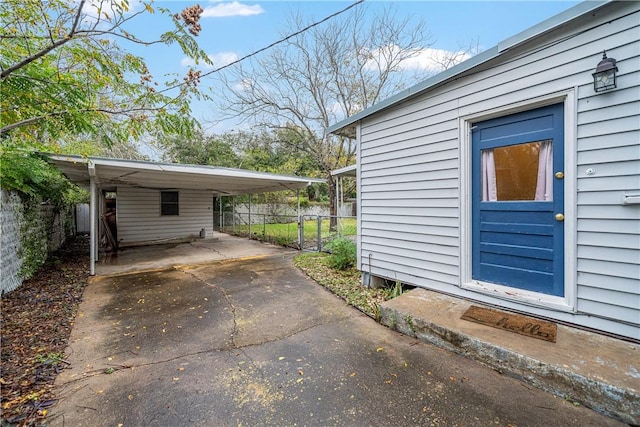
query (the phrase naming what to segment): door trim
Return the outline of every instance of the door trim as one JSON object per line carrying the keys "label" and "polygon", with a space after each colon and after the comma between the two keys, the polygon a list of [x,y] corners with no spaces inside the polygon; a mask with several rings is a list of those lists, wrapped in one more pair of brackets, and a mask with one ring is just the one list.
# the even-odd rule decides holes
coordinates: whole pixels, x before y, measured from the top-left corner
{"label": "door trim", "polygon": [[[529,100],[503,106],[487,111],[471,113],[459,117],[459,145],[460,197],[460,287],[470,291],[482,293],[500,299],[505,299],[525,304],[563,311],[575,312],[577,299],[577,267],[576,186],[577,152],[576,145],[577,87]],[[471,129],[472,123],[521,112],[562,102],[564,106],[564,173],[565,214],[564,255],[564,296],[560,297],[513,288],[472,279],[472,196]]]}

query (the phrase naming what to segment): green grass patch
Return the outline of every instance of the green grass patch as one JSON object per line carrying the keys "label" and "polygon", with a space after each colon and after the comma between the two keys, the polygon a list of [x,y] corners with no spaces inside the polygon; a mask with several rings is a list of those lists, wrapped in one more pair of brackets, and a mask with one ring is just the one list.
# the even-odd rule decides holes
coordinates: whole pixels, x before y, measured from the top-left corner
{"label": "green grass patch", "polygon": [[[297,241],[298,237],[298,224],[295,222],[267,224],[252,224],[251,229],[251,235],[270,242],[284,245]],[[340,218],[338,222],[337,231],[331,231],[328,217],[321,222],[321,235],[322,239],[327,239],[332,237],[357,235],[357,223],[355,218]],[[318,221],[315,219],[304,220],[304,237],[305,241],[316,241],[318,234]],[[249,225],[236,225],[234,229],[235,234],[247,236],[249,233]],[[227,231],[232,231],[230,227],[227,227]]]}
{"label": "green grass patch", "polygon": [[302,270],[306,275],[321,285],[342,298],[348,303],[378,321],[380,317],[380,306],[383,302],[392,298],[392,289],[384,288],[375,289],[366,287],[362,285],[359,271],[355,268],[350,268],[343,270],[338,270],[331,267],[331,256],[323,253],[317,253],[304,253],[295,257],[294,261],[296,266]]}

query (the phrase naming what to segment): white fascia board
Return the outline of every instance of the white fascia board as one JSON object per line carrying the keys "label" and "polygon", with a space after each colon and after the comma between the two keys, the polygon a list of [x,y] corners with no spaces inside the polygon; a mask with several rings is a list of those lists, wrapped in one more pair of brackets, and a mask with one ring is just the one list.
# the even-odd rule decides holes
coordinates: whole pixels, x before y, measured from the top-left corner
{"label": "white fascia board", "polygon": [[[274,184],[279,183],[285,187],[281,189],[287,189],[286,185],[289,184],[299,187],[301,185],[307,186],[315,183],[322,183],[327,181],[323,179],[273,174],[261,172],[257,172],[240,169],[213,167],[215,166],[191,165],[184,165],[168,163],[162,163],[131,160],[114,159],[94,157],[87,158],[74,155],[48,155],[52,160],[60,162],[75,163],[84,163],[90,165],[94,170],[96,174],[99,174],[101,168],[109,167],[112,168],[119,168],[131,171],[143,171],[177,173],[217,177],[246,178],[248,179],[268,181]],[[273,185],[266,185],[266,187],[273,187]]]}
{"label": "white fascia board", "polygon": [[105,166],[152,171],[182,173],[215,176],[261,179],[274,181],[307,183],[320,182],[326,181],[321,179],[282,175],[238,169],[201,165],[193,165],[127,160],[99,158],[91,158],[97,166]]}
{"label": "white fascia board", "polygon": [[393,106],[412,97],[422,93],[460,74],[497,56],[498,54],[497,47],[493,47],[463,62],[417,84],[400,92],[395,95],[376,104],[327,128],[325,132],[339,134],[343,130],[364,118]]}
{"label": "white fascia board", "polygon": [[[457,65],[446,70],[370,107],[339,122],[326,128],[326,133],[348,136],[349,132],[343,132],[362,119],[423,93],[471,69],[497,57],[506,51],[525,42],[530,40],[595,10],[612,1],[611,0],[599,1],[587,0],[530,28],[504,40],[497,45]],[[354,131],[349,133],[353,135]]]}
{"label": "white fascia board", "polygon": [[355,172],[357,168],[357,164],[353,164],[353,165],[348,166],[338,169],[331,171],[331,175],[334,176],[355,176]]}
{"label": "white fascia board", "polygon": [[503,52],[524,42],[534,38],[563,25],[587,13],[589,13],[599,8],[605,4],[611,2],[611,0],[598,1],[594,0],[589,0],[578,4],[571,8],[533,26],[519,33],[504,40],[497,44],[498,52]]}

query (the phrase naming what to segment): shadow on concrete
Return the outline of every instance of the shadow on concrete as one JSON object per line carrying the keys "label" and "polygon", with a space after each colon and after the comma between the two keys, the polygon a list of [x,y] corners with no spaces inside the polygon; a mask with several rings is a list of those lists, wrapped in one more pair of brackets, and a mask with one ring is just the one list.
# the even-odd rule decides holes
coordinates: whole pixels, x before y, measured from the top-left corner
{"label": "shadow on concrete", "polygon": [[49,426],[177,426],[357,426],[462,425],[467,426],[506,425],[561,425],[594,426],[619,425],[616,421],[529,386],[476,362],[386,328],[351,307],[309,279],[293,266],[293,255],[279,248],[272,254],[253,254],[245,248],[242,259],[230,259],[229,253],[221,251],[225,258],[197,265],[183,265],[165,269],[94,278],[85,291],[65,355],[71,366],[60,373],[56,383],[60,400],[47,417]]}

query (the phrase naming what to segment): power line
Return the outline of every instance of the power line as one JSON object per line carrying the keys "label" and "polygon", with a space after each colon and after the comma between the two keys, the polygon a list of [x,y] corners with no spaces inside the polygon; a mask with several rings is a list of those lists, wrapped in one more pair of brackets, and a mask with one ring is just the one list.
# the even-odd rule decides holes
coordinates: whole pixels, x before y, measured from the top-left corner
{"label": "power line", "polygon": [[271,48],[305,32],[316,26],[317,26],[339,15],[364,2],[364,0],[358,0],[345,8],[328,16],[321,20],[313,23],[296,32],[291,34],[264,47],[232,62],[203,74],[201,77],[205,77],[212,74],[232,66]]}

